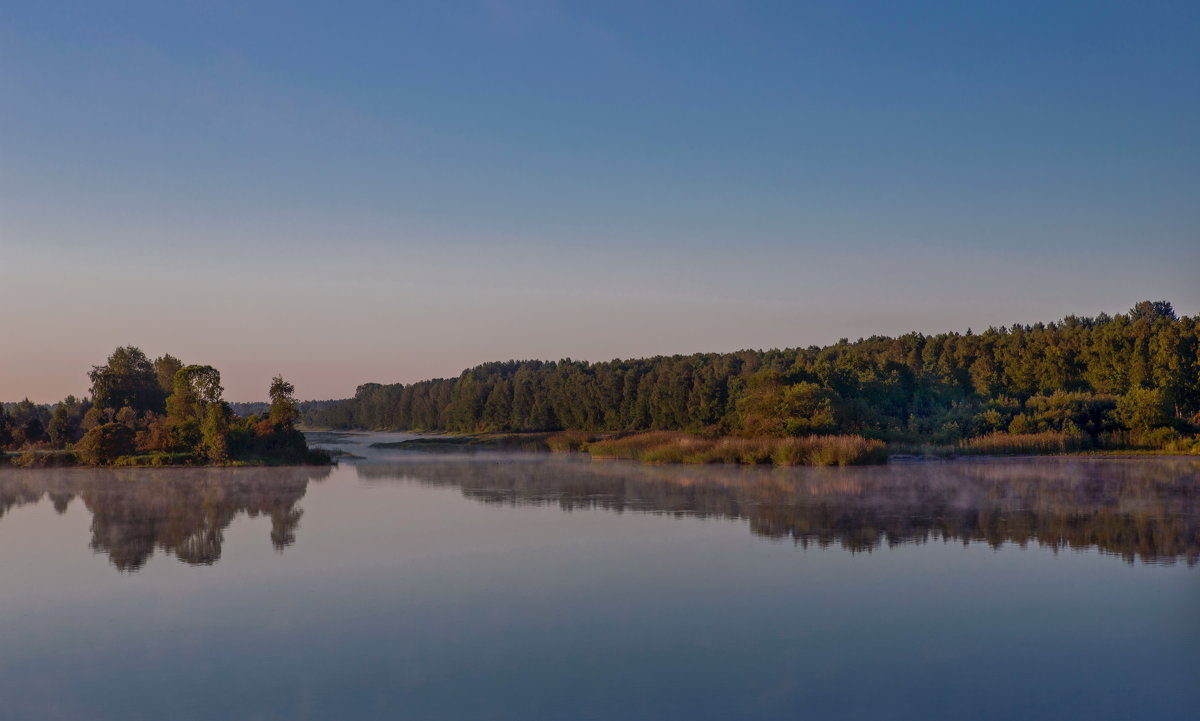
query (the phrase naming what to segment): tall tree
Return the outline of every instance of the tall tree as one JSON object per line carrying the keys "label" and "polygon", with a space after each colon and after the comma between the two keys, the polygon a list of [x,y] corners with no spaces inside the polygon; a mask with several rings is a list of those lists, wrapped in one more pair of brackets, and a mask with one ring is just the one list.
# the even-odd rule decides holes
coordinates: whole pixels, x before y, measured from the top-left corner
{"label": "tall tree", "polygon": [[269,414],[269,419],[272,424],[285,428],[292,428],[301,416],[297,402],[294,396],[295,389],[293,384],[286,381],[280,376],[275,376],[272,380],[269,390],[270,405]]}
{"label": "tall tree", "polygon": [[229,445],[230,413],[228,405],[219,401],[207,404],[204,418],[201,425],[201,449],[210,461],[216,463],[225,463],[229,458]]}
{"label": "tall tree", "polygon": [[168,395],[174,392],[174,379],[175,375],[184,365],[181,360],[168,354],[156,358],[153,364],[154,370],[159,386],[164,394]]}
{"label": "tall tree", "polygon": [[200,422],[205,418],[208,405],[221,402],[222,390],[220,372],[211,366],[203,365],[190,365],[177,370],[173,382],[173,393],[167,400],[167,413],[172,423],[178,424],[190,421]]}
{"label": "tall tree", "polygon": [[166,394],[160,386],[153,365],[141,350],[133,346],[123,346],[116,349],[103,366],[94,366],[88,375],[91,382],[91,394],[93,402],[98,407],[116,409],[127,406],[139,411],[153,410],[161,412]]}
{"label": "tall tree", "polygon": [[73,431],[69,412],[65,404],[61,403],[56,406],[47,429],[51,444],[56,448],[62,448],[68,443],[73,441]]}

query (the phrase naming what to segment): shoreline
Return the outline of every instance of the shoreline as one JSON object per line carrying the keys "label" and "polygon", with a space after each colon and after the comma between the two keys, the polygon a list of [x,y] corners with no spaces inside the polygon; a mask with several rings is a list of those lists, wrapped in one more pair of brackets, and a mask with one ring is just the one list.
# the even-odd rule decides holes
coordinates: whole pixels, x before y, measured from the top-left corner
{"label": "shoreline", "polygon": [[[587,434],[580,432],[488,433],[465,434],[443,431],[431,432],[411,431],[420,437],[405,440],[371,444],[371,447],[419,452],[444,452],[490,450],[517,450],[549,452],[587,452],[593,460],[633,460],[641,463],[699,465],[713,464],[746,465],[864,465],[860,463],[774,463],[768,458],[742,462],[730,459],[650,459],[604,453],[593,453],[589,449],[593,444],[632,439],[654,433],[670,433],[677,437],[686,436],[712,443],[737,442],[764,444],[784,442],[788,440],[771,437],[744,438],[735,436],[703,437],[673,432],[654,432],[630,434],[614,433]],[[1060,458],[1194,458],[1200,461],[1200,453],[1159,449],[1087,449],[1004,452],[975,452],[947,446],[930,448],[926,453],[892,449],[885,445],[882,450],[883,458],[866,465],[895,462],[920,462],[974,459],[1037,458],[1049,457]],[[374,431],[341,431],[329,430],[322,432],[332,433],[360,434]],[[911,447],[912,443],[895,445]]]}
{"label": "shoreline", "polygon": [[[69,450],[43,450],[0,452],[0,469],[9,468],[18,470],[63,469],[79,468],[84,469],[152,469],[247,468],[290,467],[328,467],[337,465],[336,455],[318,448],[307,462],[276,462],[254,459],[220,463],[183,461],[171,462],[153,456],[120,456],[111,463],[91,464],[80,462],[74,452]],[[163,454],[168,455],[184,455],[180,454]]]}

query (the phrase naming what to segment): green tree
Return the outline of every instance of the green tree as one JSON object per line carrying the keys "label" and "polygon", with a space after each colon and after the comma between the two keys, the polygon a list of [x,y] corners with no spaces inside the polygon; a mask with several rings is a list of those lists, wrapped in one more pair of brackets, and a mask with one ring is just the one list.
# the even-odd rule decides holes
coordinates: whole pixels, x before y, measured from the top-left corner
{"label": "green tree", "polygon": [[172,395],[167,399],[166,408],[171,423],[180,424],[189,421],[202,422],[206,416],[207,406],[221,401],[222,390],[220,372],[211,366],[203,365],[188,365],[175,372]]}
{"label": "green tree", "polygon": [[1167,415],[1163,395],[1159,389],[1139,388],[1133,388],[1118,399],[1115,414],[1118,421],[1127,428],[1136,432],[1145,432],[1167,423]]}
{"label": "green tree", "polygon": [[174,379],[175,375],[184,365],[179,359],[167,354],[165,354],[154,360],[153,366],[155,375],[160,388],[166,396],[174,392]]}
{"label": "green tree", "polygon": [[0,450],[6,448],[13,442],[13,438],[11,424],[11,419],[4,407],[0,403]]}
{"label": "green tree", "polygon": [[293,384],[287,382],[280,376],[276,376],[272,379],[269,391],[270,404],[269,419],[272,424],[284,428],[292,428],[300,419],[301,415],[294,394],[295,389]]}
{"label": "green tree", "polygon": [[1153,322],[1160,319],[1164,319],[1174,321],[1177,317],[1171,303],[1166,301],[1141,301],[1136,304],[1130,312],[1131,321],[1135,322],[1142,321]]}
{"label": "green tree", "polygon": [[34,444],[39,443],[47,439],[45,428],[41,420],[36,417],[31,417],[19,428],[23,443],[28,444]]}
{"label": "green tree", "polygon": [[226,462],[229,458],[229,445],[230,413],[226,404],[222,402],[215,402],[207,405],[204,420],[201,425],[201,438],[200,449],[211,462],[218,463]]}
{"label": "green tree", "polygon": [[783,391],[782,410],[785,417],[785,432],[789,435],[800,435],[831,432],[837,428],[832,405],[837,396],[833,391],[814,383],[801,382],[788,387]]}
{"label": "green tree", "polygon": [[48,429],[48,433],[51,444],[56,448],[62,448],[74,440],[73,431],[69,410],[65,404],[59,403],[52,414]]}
{"label": "green tree", "polygon": [[126,405],[139,411],[152,410],[161,411],[165,393],[159,384],[153,365],[141,350],[132,346],[124,346],[116,349],[109,357],[104,366],[94,366],[88,375],[91,382],[91,392],[93,403],[99,407],[117,409]]}

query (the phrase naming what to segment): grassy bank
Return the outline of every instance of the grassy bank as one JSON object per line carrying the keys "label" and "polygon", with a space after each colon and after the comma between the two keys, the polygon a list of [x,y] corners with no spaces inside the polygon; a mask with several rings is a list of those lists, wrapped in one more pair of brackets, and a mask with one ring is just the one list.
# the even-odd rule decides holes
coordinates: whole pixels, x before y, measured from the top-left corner
{"label": "grassy bank", "polygon": [[824,466],[886,463],[886,445],[882,442],[849,435],[776,438],[705,437],[682,432],[660,431],[621,436],[574,431],[564,431],[555,433],[442,435],[375,444],[370,447],[412,451],[455,452],[485,450],[507,450],[573,452],[587,452],[595,459],[627,459],[650,463],[710,463],[800,465]]}
{"label": "grassy bank", "polygon": [[0,466],[8,465],[17,468],[56,468],[77,466],[142,467],[188,466],[195,467],[291,466],[300,465],[331,465],[333,461],[329,452],[313,448],[302,458],[289,457],[285,458],[266,456],[245,458],[218,463],[213,463],[193,453],[154,452],[150,453],[118,456],[103,464],[86,464],[74,450],[27,450],[22,452],[0,453]]}
{"label": "grassy bank", "polygon": [[543,433],[493,433],[471,434],[447,434],[429,435],[400,441],[371,443],[370,448],[413,451],[444,452],[453,452],[491,450],[527,451],[567,450],[550,445],[549,439],[561,434]]}
{"label": "grassy bank", "polygon": [[659,431],[587,443],[584,448],[593,458],[604,459],[621,458],[650,463],[687,463],[696,464],[719,463],[831,466],[859,465],[884,463],[887,459],[886,444],[854,435],[789,437],[785,438],[751,438],[729,437],[707,438],[686,433]]}
{"label": "grassy bank", "polygon": [[772,464],[782,466],[841,466],[885,463],[889,456],[920,456],[929,457],[1059,455],[1070,454],[1139,454],[1200,455],[1200,438],[1186,437],[1167,440],[1135,437],[1129,434],[1108,434],[1094,440],[1085,434],[1053,432],[1019,434],[993,433],[948,444],[909,442],[887,443],[857,435],[817,435],[798,437],[762,437],[708,436],[672,431],[655,431],[623,435],[580,431],[563,431],[555,433],[527,433],[447,434],[372,445],[397,450],[455,452],[487,450],[586,452],[596,459],[628,459],[647,463],[728,464]]}
{"label": "grassy bank", "polygon": [[1070,455],[1075,454],[1119,455],[1134,454],[1177,455],[1200,455],[1200,437],[1142,435],[1127,432],[1104,434],[1094,437],[1085,434],[1045,431],[1021,434],[998,432],[961,440],[954,444],[944,444],[904,442],[889,443],[888,447],[891,454],[936,456],[941,457],[982,456]]}

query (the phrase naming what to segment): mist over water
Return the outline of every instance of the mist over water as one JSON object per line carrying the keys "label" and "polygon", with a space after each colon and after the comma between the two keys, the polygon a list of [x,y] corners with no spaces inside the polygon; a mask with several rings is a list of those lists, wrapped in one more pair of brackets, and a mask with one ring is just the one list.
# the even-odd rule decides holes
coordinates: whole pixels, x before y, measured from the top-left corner
{"label": "mist over water", "polygon": [[0,470],[0,688],[5,718],[457,718],[1076,718],[1190,718],[1199,663],[1200,463],[1183,459],[1069,458],[958,461],[833,469],[647,466],[552,454],[424,453],[370,447],[405,434],[321,434],[313,442],[352,454],[336,468]]}

